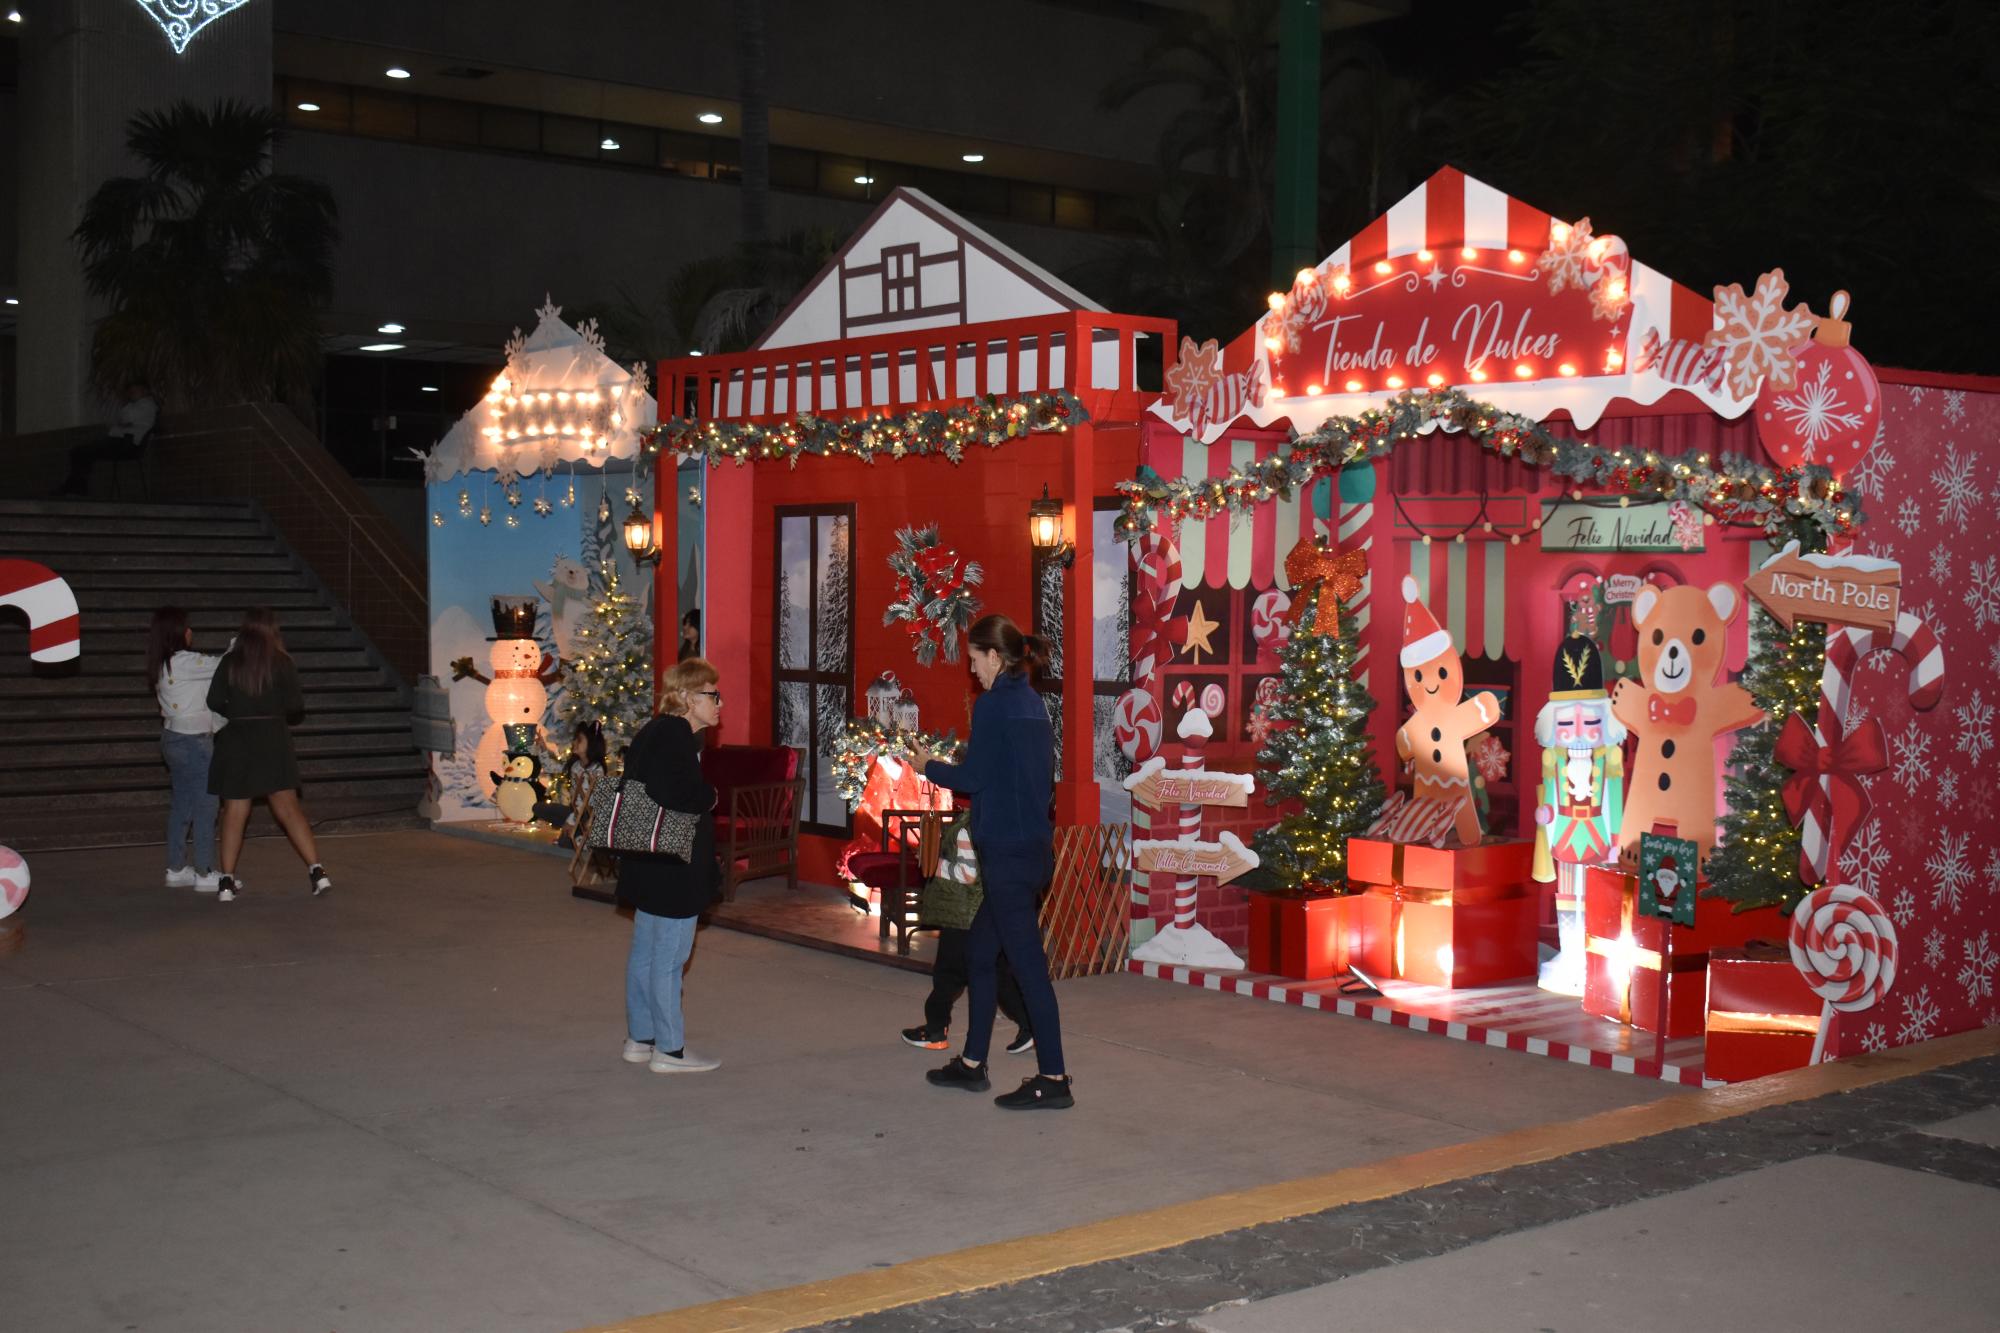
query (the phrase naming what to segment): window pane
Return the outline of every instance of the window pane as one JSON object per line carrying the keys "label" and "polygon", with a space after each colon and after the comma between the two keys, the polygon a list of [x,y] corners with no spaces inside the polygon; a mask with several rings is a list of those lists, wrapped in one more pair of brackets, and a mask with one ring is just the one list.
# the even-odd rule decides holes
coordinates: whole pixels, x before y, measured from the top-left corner
{"label": "window pane", "polygon": [[1059,782],[1063,780],[1063,722],[1060,692],[1044,692],[1042,697],[1050,718],[1054,747],[1054,779]]}
{"label": "window pane", "polygon": [[846,673],[850,666],[852,559],[849,518],[845,515],[818,517],[816,523],[817,550],[815,563],[819,586],[817,635],[814,647],[815,667],[821,672]]}
{"label": "window pane", "polygon": [[1094,767],[1096,778],[1106,782],[1122,782],[1132,771],[1132,766],[1117,745],[1115,735],[1115,718],[1118,695],[1098,694],[1093,696],[1094,743]]}
{"label": "window pane", "polygon": [[417,130],[415,100],[408,97],[358,91],[352,99],[352,129],[355,134],[392,138],[415,138]]}
{"label": "window pane", "polygon": [[601,139],[607,139],[618,144],[618,149],[605,149],[600,142],[599,157],[605,161],[640,166],[650,165],[655,159],[654,131],[649,128],[631,124],[606,123],[601,126]]}
{"label": "window pane", "polygon": [[786,516],[780,519],[780,545],[777,574],[778,621],[776,639],[779,669],[803,670],[810,666],[809,643],[810,596],[812,575],[810,542],[812,522],[810,516]]}
{"label": "window pane", "polygon": [[1093,657],[1093,679],[1098,682],[1125,682],[1130,680],[1131,575],[1131,549],[1115,535],[1116,510],[1098,510],[1093,512]]}
{"label": "window pane", "polygon": [[480,142],[479,107],[465,103],[424,98],[418,107],[420,137],[426,142],[437,143],[475,145]]}
{"label": "window pane", "polygon": [[848,720],[850,691],[846,685],[820,685],[815,687],[818,731],[810,778],[812,818],[816,825],[846,827],[847,808],[834,787],[832,756]]}
{"label": "window pane", "polygon": [[707,136],[662,131],[658,133],[657,163],[661,168],[686,176],[705,179],[709,176],[713,141]]}
{"label": "window pane", "polygon": [[1046,680],[1053,682],[1063,680],[1064,674],[1065,572],[1056,560],[1037,561],[1037,583],[1036,633],[1046,641],[1049,651],[1049,663],[1043,674]]}

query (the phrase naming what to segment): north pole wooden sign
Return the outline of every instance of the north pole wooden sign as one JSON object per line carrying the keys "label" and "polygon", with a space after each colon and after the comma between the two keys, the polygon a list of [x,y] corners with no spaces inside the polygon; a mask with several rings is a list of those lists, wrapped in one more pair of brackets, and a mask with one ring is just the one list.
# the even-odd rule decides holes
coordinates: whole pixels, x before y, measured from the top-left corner
{"label": "north pole wooden sign", "polygon": [[1892,631],[1900,609],[1900,565],[1893,560],[1859,555],[1801,554],[1798,543],[1793,540],[1746,579],[1744,588],[1789,631],[1797,620]]}

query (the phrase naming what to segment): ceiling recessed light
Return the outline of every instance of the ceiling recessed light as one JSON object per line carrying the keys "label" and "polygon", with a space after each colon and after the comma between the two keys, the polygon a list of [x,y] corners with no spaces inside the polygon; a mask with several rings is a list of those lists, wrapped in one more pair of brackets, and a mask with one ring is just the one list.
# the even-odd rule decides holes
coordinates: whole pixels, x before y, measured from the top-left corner
{"label": "ceiling recessed light", "polygon": [[854,184],[866,186],[873,184],[874,180],[873,176],[863,175],[859,175],[854,178]]}
{"label": "ceiling recessed light", "polygon": [[386,322],[378,326],[378,332],[384,334],[402,334],[405,330],[405,326],[395,322]]}
{"label": "ceiling recessed light", "polygon": [[22,22],[22,15],[18,9],[10,9],[7,13],[7,21],[18,24]]}
{"label": "ceiling recessed light", "polygon": [[400,343],[376,343],[361,346],[359,350],[365,352],[387,352],[403,349],[405,345]]}
{"label": "ceiling recessed light", "polygon": [[420,387],[420,392],[431,393],[435,393],[439,392],[438,386],[425,385]]}
{"label": "ceiling recessed light", "polygon": [[296,109],[303,112],[316,112],[322,109],[319,103],[304,101],[296,104]]}
{"label": "ceiling recessed light", "polygon": [[400,66],[391,66],[385,70],[386,76],[393,79],[407,79],[412,77],[410,71]]}
{"label": "ceiling recessed light", "polygon": [[983,163],[985,156],[983,153],[966,153],[961,155],[961,160],[966,163],[971,164],[976,164]]}
{"label": "ceiling recessed light", "polygon": [[722,124],[724,117],[719,113],[710,111],[699,114],[697,118],[700,123],[711,125]]}
{"label": "ceiling recessed light", "polygon": [[10,306],[18,306],[20,303],[18,298],[14,297],[8,297],[4,299],[4,304]]}
{"label": "ceiling recessed light", "polygon": [[600,147],[601,151],[619,151],[621,146],[615,138],[607,136],[601,140]]}

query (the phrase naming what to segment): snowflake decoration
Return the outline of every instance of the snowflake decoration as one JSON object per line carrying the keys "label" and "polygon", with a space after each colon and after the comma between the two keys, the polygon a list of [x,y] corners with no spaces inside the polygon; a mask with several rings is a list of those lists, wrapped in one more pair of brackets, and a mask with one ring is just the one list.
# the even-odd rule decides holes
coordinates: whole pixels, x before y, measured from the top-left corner
{"label": "snowflake decoration", "polygon": [[575,488],[573,482],[567,485],[565,492],[560,502],[563,507],[572,507],[576,502]]}
{"label": "snowflake decoration", "polygon": [[434,527],[441,528],[444,526],[444,519],[441,512],[434,511],[431,518]]}
{"label": "snowflake decoration", "polygon": [[536,499],[533,503],[534,512],[539,516],[547,517],[553,512],[553,504],[544,496]]}
{"label": "snowflake decoration", "polygon": [[1916,907],[1913,892],[1907,888],[1899,888],[1891,894],[1887,907],[1891,919],[1900,927],[1907,927],[1915,917]]}
{"label": "snowflake decoration", "polygon": [[1945,418],[1953,423],[1961,422],[1965,415],[1965,402],[1966,392],[1962,390],[1944,390],[1942,411]]}
{"label": "snowflake decoration", "polygon": [[1989,853],[1989,858],[1983,873],[1987,882],[1987,892],[1992,896],[2000,896],[2000,849]]}
{"label": "snowflake decoration", "polygon": [[1926,771],[1931,739],[1929,735],[1921,730],[1917,722],[1913,720],[1905,727],[1904,731],[1891,742],[1895,781],[1900,786],[1912,788],[1918,785]]}
{"label": "snowflake decoration", "polygon": [[1887,477],[1894,467],[1896,458],[1886,445],[1886,423],[1878,423],[1875,437],[1861,459],[1848,473],[1848,487],[1866,498],[1880,500],[1885,498],[1885,486]]}
{"label": "snowflake decoration", "polygon": [[[1304,330],[1324,315],[1327,305],[1326,288],[1316,270],[1303,270],[1289,293],[1263,319],[1260,326],[1265,337],[1267,351],[1273,339],[1281,344],[1283,352],[1296,354],[1302,349]],[[1334,282],[1334,275],[1328,275],[1327,283]]]}
{"label": "snowflake decoration", "polygon": [[1934,907],[1956,914],[1961,909],[1964,891],[1975,873],[1967,857],[1968,832],[1938,831],[1936,849],[1924,862],[1924,869],[1934,877],[1932,902]]}
{"label": "snowflake decoration", "polygon": [[1991,942],[1990,931],[1982,931],[1977,938],[1962,941],[1963,963],[1957,975],[1957,983],[1966,988],[1968,1007],[1976,1007],[1982,999],[1991,999],[1994,994],[1994,972],[2000,965],[2000,955],[1996,954]]}
{"label": "snowflake decoration", "polygon": [[523,501],[523,496],[517,486],[509,486],[506,490],[505,495],[506,501],[510,508],[518,508]]}
{"label": "snowflake decoration", "polygon": [[1989,647],[1988,668],[1989,673],[2000,676],[2000,639],[1996,639],[1994,643]]}
{"label": "snowflake decoration", "polygon": [[514,513],[510,513],[505,516],[505,526],[509,528],[518,528],[519,524],[519,515]]}
{"label": "snowflake decoration", "polygon": [[1183,336],[1177,362],[1165,375],[1166,386],[1173,396],[1173,410],[1176,417],[1189,422],[1198,434],[1206,428],[1210,391],[1222,376],[1222,352],[1217,340],[1211,339],[1197,346],[1191,338]]}
{"label": "snowflake decoration", "polygon": [[1906,602],[1904,609],[1909,610],[1932,631],[1934,637],[1940,646],[1949,647],[1948,625],[1941,618],[1932,600],[1927,600],[1911,608]]}
{"label": "snowflake decoration", "polygon": [[1975,481],[1975,460],[1971,452],[1961,456],[1955,445],[1947,443],[1946,448],[1946,462],[1932,472],[1931,479],[1937,490],[1939,523],[1952,523],[1961,534],[1966,530],[1973,508],[1984,496]]}
{"label": "snowflake decoration", "polygon": [[496,474],[495,481],[505,490],[513,488],[519,480],[519,474],[511,455],[499,463]]}
{"label": "snowflake decoration", "polygon": [[1503,743],[1493,732],[1489,731],[1476,744],[1472,755],[1481,777],[1488,785],[1504,781],[1507,775],[1510,756]]}
{"label": "snowflake decoration", "polygon": [[1899,504],[1894,524],[1907,535],[1913,535],[1923,524],[1921,508],[1913,498],[1905,497]]}
{"label": "snowflake decoration", "polygon": [[1930,577],[1937,582],[1948,582],[1950,577],[1952,553],[1948,546],[1941,544],[1932,549],[1929,558]]}
{"label": "snowflake decoration", "polygon": [[625,501],[628,506],[638,507],[642,502],[642,496],[638,489],[629,485],[625,488],[624,495]]}
{"label": "snowflake decoration", "polygon": [[1887,1049],[1887,1034],[1884,1024],[1877,1022],[1870,1022],[1866,1027],[1861,1038],[1861,1047],[1864,1052],[1879,1052]]}
{"label": "snowflake decoration", "polygon": [[488,506],[482,506],[478,513],[479,522],[484,526],[490,526],[492,519],[492,509]]}
{"label": "snowflake decoration", "polygon": [[1945,953],[1945,939],[1942,930],[1934,929],[1926,935],[1922,949],[1924,965],[1933,969],[1937,968],[1943,961]]}
{"label": "snowflake decoration", "polygon": [[1940,1008],[1929,994],[1928,985],[1919,987],[1915,993],[1902,998],[1904,1021],[1897,1033],[1897,1045],[1910,1044],[1928,1039],[1936,1034],[1935,1029],[1940,1017]]}
{"label": "snowflake decoration", "polygon": [[1982,691],[1975,689],[1967,703],[1955,710],[1958,727],[1955,743],[1957,749],[1966,754],[1976,765],[1983,753],[1996,748],[1992,733],[1994,705],[1983,700]]}
{"label": "snowflake decoration", "polygon": [[1890,860],[1890,852],[1882,840],[1880,819],[1870,818],[1842,852],[1838,864],[1842,876],[1857,888],[1872,896],[1877,895],[1883,870]]}
{"label": "snowflake decoration", "polygon": [[246,4],[250,0],[138,0],[140,7],[160,26],[176,55],[183,54],[190,42],[210,23]]}
{"label": "snowflake decoration", "polygon": [[1947,768],[1938,773],[1936,784],[1936,794],[1938,802],[1942,807],[1949,807],[1956,804],[1958,797],[1959,778],[1954,770]]}
{"label": "snowflake decoration", "polygon": [[1814,322],[1806,307],[1783,308],[1789,288],[1780,268],[1759,276],[1752,294],[1746,295],[1739,284],[1714,289],[1716,326],[1707,334],[1705,345],[1722,348],[1728,365],[1728,386],[1737,398],[1752,397],[1762,381],[1774,389],[1792,388],[1796,374],[1795,348],[1807,340]]}
{"label": "snowflake decoration", "polygon": [[1548,244],[1540,264],[1548,276],[1548,286],[1551,294],[1557,294],[1572,286],[1582,291],[1592,284],[1586,273],[1592,236],[1590,219],[1586,217],[1571,225],[1551,219]]}
{"label": "snowflake decoration", "polygon": [[2000,624],[2000,557],[1990,555],[1983,561],[1971,561],[1968,565],[1968,576],[1963,597],[1965,605],[1972,609],[1975,629],[1985,629],[1992,625]]}
{"label": "snowflake decoration", "polygon": [[1704,516],[1697,507],[1684,501],[1676,500],[1669,505],[1669,519],[1673,538],[1683,552],[1690,552],[1699,548],[1704,542]]}
{"label": "snowflake decoration", "polygon": [[1821,360],[1812,378],[1797,387],[1795,393],[1776,396],[1774,407],[1794,433],[1803,439],[1803,460],[1809,462],[1816,461],[1816,448],[1840,430],[1855,430],[1863,421],[1859,411],[1842,411],[1845,401],[1830,383],[1832,361]]}

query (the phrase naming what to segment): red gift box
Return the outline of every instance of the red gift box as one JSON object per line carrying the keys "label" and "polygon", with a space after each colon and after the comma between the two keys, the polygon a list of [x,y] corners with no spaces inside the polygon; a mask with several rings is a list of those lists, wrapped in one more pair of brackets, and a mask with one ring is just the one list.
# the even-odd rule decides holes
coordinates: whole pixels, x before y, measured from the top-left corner
{"label": "red gift box", "polygon": [[1348,967],[1349,920],[1358,899],[1346,894],[1281,894],[1252,891],[1250,898],[1249,970],[1303,980],[1321,980],[1341,975]]}
{"label": "red gift box", "polygon": [[1766,944],[1755,944],[1739,949],[1716,950],[1709,956],[1705,1050],[1705,1076],[1723,1082],[1736,1082],[1806,1066],[1817,1038],[1823,1006],[1793,964],[1788,949]]}
{"label": "red gift box", "polygon": [[1476,846],[1442,849],[1357,838],[1349,841],[1349,878],[1369,885],[1354,907],[1348,942],[1350,960],[1372,976],[1450,988],[1491,985],[1536,974],[1536,895],[1528,889],[1533,844],[1519,841],[1491,841]]}
{"label": "red gift box", "polygon": [[[1585,1011],[1651,1032],[1661,1031],[1664,986],[1665,1035],[1671,1039],[1702,1034],[1705,1025],[1706,971],[1711,950],[1739,946],[1755,938],[1783,937],[1787,924],[1774,908],[1735,914],[1726,900],[1697,896],[1695,924],[1689,928],[1637,912],[1638,877],[1619,871],[1593,867],[1586,872],[1584,911],[1587,940]],[[1694,887],[1698,895],[1707,889],[1705,880]]]}

